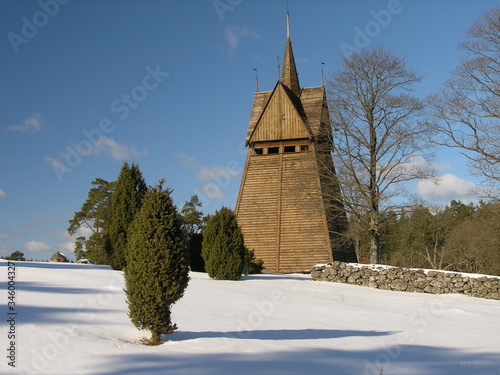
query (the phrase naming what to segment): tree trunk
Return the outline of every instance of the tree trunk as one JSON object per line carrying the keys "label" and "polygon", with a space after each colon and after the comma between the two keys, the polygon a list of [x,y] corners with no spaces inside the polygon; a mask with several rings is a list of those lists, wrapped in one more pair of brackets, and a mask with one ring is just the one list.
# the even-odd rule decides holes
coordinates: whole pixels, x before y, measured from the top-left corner
{"label": "tree trunk", "polygon": [[151,345],[157,345],[161,344],[160,337],[161,339],[161,334],[158,332],[154,330],[150,333],[152,334],[149,343]]}
{"label": "tree trunk", "polygon": [[373,264],[378,264],[380,260],[379,258],[380,240],[380,236],[378,232],[378,230],[375,230],[370,232],[371,237],[370,244],[370,263]]}
{"label": "tree trunk", "polygon": [[381,240],[380,231],[379,208],[377,203],[372,202],[372,208],[369,233],[370,233],[370,264],[380,264],[380,246]]}

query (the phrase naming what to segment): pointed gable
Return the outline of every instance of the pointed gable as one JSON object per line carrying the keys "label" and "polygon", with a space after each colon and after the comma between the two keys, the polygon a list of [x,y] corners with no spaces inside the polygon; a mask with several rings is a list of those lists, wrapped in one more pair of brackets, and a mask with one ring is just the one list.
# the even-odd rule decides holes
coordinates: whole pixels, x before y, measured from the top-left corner
{"label": "pointed gable", "polygon": [[[254,128],[247,139],[247,143],[293,139],[310,139],[312,136],[300,101],[279,81],[270,95]],[[254,101],[254,109],[256,104]]]}

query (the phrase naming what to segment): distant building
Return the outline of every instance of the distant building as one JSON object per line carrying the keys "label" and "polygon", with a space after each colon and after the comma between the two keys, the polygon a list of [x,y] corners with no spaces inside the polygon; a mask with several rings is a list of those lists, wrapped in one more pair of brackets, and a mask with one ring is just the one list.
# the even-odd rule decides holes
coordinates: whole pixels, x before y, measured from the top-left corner
{"label": "distant building", "polygon": [[68,263],[69,261],[69,259],[62,253],[58,251],[51,256],[50,261],[51,262],[59,262]]}
{"label": "distant building", "polygon": [[244,235],[246,247],[255,252],[256,258],[262,258],[267,272],[298,272],[307,270],[315,264],[337,260],[356,263],[357,259],[351,240],[346,236],[348,224],[331,155],[333,148],[330,121],[324,86],[300,88],[289,32],[289,18],[287,13],[287,36],[281,80],[277,82],[273,90],[255,93],[246,139],[248,151],[236,207],[236,214]]}

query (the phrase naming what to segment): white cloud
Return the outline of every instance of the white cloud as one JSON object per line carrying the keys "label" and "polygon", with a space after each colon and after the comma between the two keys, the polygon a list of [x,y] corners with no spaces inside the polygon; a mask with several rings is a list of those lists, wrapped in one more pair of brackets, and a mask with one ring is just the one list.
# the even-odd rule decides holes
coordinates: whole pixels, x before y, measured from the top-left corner
{"label": "white cloud", "polygon": [[58,250],[63,253],[74,253],[75,245],[75,243],[73,242],[65,242],[67,243],[59,244],[58,246]]}
{"label": "white cloud", "polygon": [[473,192],[478,187],[475,183],[463,179],[449,173],[447,173],[442,176],[438,177],[436,181],[424,180],[419,181],[417,185],[417,191],[428,201],[445,203],[453,200],[460,200],[467,203],[467,202],[476,201],[477,199]]}
{"label": "white cloud", "polygon": [[147,150],[138,151],[133,144],[128,146],[117,142],[113,139],[104,136],[94,145],[93,150],[93,155],[99,155],[102,153],[107,153],[115,160],[124,160],[132,158],[141,156],[147,154]]}
{"label": "white cloud", "polygon": [[45,243],[33,240],[26,242],[24,244],[25,249],[35,252],[42,251],[47,251],[51,249],[51,246]]}
{"label": "white cloud", "polygon": [[66,254],[70,253],[73,254],[75,249],[76,238],[80,237],[84,237],[88,239],[93,233],[89,227],[85,226],[81,226],[75,233],[72,237],[67,231],[56,231],[56,235],[61,238],[68,239],[69,241],[57,245],[57,249],[61,252]]}
{"label": "white cloud", "polygon": [[232,25],[229,26],[226,26],[224,32],[225,32],[224,36],[229,45],[229,52],[231,53],[235,51],[238,47],[240,43],[240,40],[244,37],[250,37],[257,38],[261,35],[257,33],[248,29],[247,29]]}
{"label": "white cloud", "polygon": [[213,182],[209,182],[211,183],[204,184],[201,188],[200,190],[203,194],[202,198],[204,197],[210,200],[215,199],[219,200],[223,200],[224,198],[224,193],[223,188],[219,185]]}
{"label": "white cloud", "polygon": [[230,160],[225,166],[221,165],[205,166],[200,163],[193,157],[183,154],[176,154],[181,159],[180,164],[192,170],[196,171],[196,177],[200,180],[206,183],[194,190],[199,197],[204,201],[204,205],[209,204],[206,202],[213,199],[222,200],[225,198],[224,191],[233,181],[239,178],[243,167],[238,161]]}
{"label": "white cloud", "polygon": [[181,160],[181,165],[185,166],[191,169],[195,169],[196,170],[201,168],[202,167],[200,164],[194,157],[183,154],[176,154]]}
{"label": "white cloud", "polygon": [[34,132],[41,130],[42,126],[42,119],[39,113],[34,113],[29,117],[25,119],[21,122],[15,125],[8,126],[6,130],[16,131],[25,133]]}
{"label": "white cloud", "polygon": [[236,179],[239,175],[239,171],[229,166],[215,165],[216,166],[209,167],[205,166],[201,167],[197,173],[197,177],[203,181],[219,181],[217,182],[224,181],[229,182],[229,180]]}
{"label": "white cloud", "polygon": [[436,172],[445,172],[453,169],[453,165],[449,162],[445,161],[437,163],[432,163],[426,160],[423,156],[419,155],[412,155],[406,164],[403,164],[404,167],[411,169],[417,168],[421,170],[427,170],[431,171],[432,170]]}
{"label": "white cloud", "polygon": [[6,196],[6,194],[4,190],[0,189],[0,198],[2,198]]}

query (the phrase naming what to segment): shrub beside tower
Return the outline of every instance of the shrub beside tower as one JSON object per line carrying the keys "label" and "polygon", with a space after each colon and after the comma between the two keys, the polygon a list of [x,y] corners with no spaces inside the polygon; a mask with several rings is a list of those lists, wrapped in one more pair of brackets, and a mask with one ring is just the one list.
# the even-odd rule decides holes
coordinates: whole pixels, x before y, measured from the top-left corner
{"label": "shrub beside tower", "polygon": [[211,278],[223,280],[239,280],[242,274],[247,254],[244,244],[243,234],[237,223],[236,217],[233,211],[229,208],[223,207],[207,220],[208,221],[203,231],[202,254],[205,264],[205,269]]}

